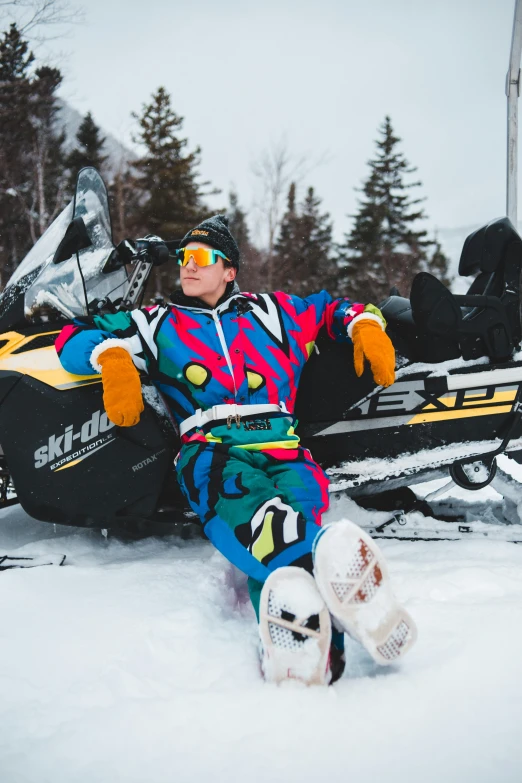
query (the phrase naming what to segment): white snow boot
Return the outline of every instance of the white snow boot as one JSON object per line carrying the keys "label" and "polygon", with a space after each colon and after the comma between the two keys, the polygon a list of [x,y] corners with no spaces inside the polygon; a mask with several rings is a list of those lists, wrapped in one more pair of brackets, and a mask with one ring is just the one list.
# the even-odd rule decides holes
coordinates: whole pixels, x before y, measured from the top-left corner
{"label": "white snow boot", "polygon": [[377,663],[384,665],[392,664],[404,655],[413,645],[417,635],[415,623],[406,610],[398,603],[393,594],[384,557],[374,541],[354,523],[344,521],[327,526],[319,533],[314,544],[314,575],[319,590],[330,612],[347,633],[361,643]]}
{"label": "white snow boot", "polygon": [[302,568],[289,566],[279,568],[272,572],[264,583],[260,598],[259,617],[259,630],[261,641],[261,665],[265,679],[269,682],[278,683],[291,679],[308,684],[328,685],[331,680],[330,662],[331,624],[330,615],[313,577]]}

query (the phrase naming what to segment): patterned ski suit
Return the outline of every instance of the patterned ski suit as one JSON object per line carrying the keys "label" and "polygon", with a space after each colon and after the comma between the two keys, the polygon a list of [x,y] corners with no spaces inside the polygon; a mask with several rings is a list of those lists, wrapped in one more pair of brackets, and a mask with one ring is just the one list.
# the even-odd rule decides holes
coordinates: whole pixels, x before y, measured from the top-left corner
{"label": "patterned ski suit", "polygon": [[353,304],[346,299],[334,300],[324,291],[303,299],[280,292],[256,295],[239,293],[237,289],[213,310],[199,301],[176,294],[173,305],[80,319],[64,328],[55,343],[64,369],[76,374],[94,373],[99,353],[117,344],[129,351],[137,368],[148,373],[163,396],[178,424],[199,409],[205,410],[219,404],[280,404],[284,412],[246,416],[229,428],[224,421],[213,422],[184,434],[176,472],[186,498],[203,523],[206,535],[223,555],[249,576],[252,599],[256,610],[261,584],[273,569],[292,564],[312,570],[311,549],[322,514],[328,506],[328,479],[307,450],[299,447],[292,416],[300,374],[323,324],[333,340],[345,341],[356,317],[376,318],[371,305]]}

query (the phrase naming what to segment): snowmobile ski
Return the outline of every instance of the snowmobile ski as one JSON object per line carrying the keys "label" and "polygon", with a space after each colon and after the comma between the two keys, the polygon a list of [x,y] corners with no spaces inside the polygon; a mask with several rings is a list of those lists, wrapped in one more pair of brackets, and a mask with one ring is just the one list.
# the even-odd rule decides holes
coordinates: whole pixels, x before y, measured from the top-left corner
{"label": "snowmobile ski", "polygon": [[387,521],[375,526],[360,524],[361,528],[373,538],[415,541],[453,541],[479,539],[485,539],[515,543],[522,543],[522,525],[497,525],[479,520],[449,522],[434,518],[425,517],[419,512],[407,513],[395,512]]}
{"label": "snowmobile ski", "polygon": [[3,571],[18,568],[31,568],[41,566],[53,565],[60,566],[64,564],[66,558],[66,554],[51,554],[38,557],[13,557],[6,555],[0,557],[0,571]]}

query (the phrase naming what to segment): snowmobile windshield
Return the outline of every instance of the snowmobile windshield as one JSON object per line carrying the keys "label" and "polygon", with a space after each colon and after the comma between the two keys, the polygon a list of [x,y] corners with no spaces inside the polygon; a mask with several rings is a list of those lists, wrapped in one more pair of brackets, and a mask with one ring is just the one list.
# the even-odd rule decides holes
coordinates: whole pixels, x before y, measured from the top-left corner
{"label": "snowmobile windshield", "polygon": [[[38,241],[19,266],[7,284],[0,301],[0,315],[10,308],[14,301],[23,297],[23,317],[28,320],[51,309],[68,318],[90,314],[86,303],[109,296],[114,303],[122,296],[127,277],[124,267],[113,271],[107,262],[114,250],[107,193],[103,180],[95,169],[90,167],[82,170],[78,176],[75,197],[56,219]],[[72,220],[79,217],[83,220],[91,245],[59,263],[54,263],[55,254]]]}

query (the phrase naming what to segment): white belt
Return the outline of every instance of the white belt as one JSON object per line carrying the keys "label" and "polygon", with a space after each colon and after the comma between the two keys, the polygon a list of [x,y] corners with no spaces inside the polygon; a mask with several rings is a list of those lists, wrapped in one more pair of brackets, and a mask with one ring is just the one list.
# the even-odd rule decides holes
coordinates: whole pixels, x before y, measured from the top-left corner
{"label": "white belt", "polygon": [[179,427],[180,435],[183,435],[190,430],[196,427],[201,427],[212,421],[225,420],[230,428],[233,419],[239,428],[241,416],[278,412],[283,412],[283,408],[276,404],[257,404],[248,405],[226,404],[216,405],[207,410],[198,409],[193,415],[182,421]]}

